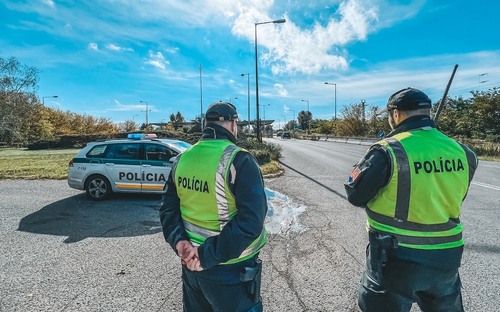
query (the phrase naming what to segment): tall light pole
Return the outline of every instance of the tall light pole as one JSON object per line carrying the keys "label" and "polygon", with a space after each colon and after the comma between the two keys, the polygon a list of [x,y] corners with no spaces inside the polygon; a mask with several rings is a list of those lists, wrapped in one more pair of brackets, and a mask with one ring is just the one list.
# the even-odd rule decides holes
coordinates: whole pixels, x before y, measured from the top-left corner
{"label": "tall light pole", "polygon": [[248,96],[248,134],[250,134],[250,84],[249,73],[245,73],[247,74],[241,74],[241,76],[247,76],[248,86],[247,92]]}
{"label": "tall light pole", "polygon": [[58,96],[56,95],[52,95],[54,96],[46,96],[42,97],[42,103],[44,106],[44,99],[47,98],[58,98]]}
{"label": "tall light pole", "polygon": [[135,117],[138,116],[136,117],[140,116],[136,114],[137,115],[133,115],[133,121],[135,124]]}
{"label": "tall light pole", "polygon": [[257,26],[259,25],[273,23],[284,23],[287,21],[284,19],[281,19],[277,20],[262,22],[255,23],[255,66],[256,88],[256,112],[257,134],[257,140],[262,143],[262,140],[260,128],[259,111],[259,103],[258,82],[258,61],[257,40]]}
{"label": "tall light pole", "polygon": [[292,121],[292,125],[293,129],[295,129],[295,125],[294,127],[295,121],[295,110],[290,109],[288,110],[293,112],[293,116],[294,116]]}
{"label": "tall light pole", "polygon": [[272,104],[264,104],[266,105],[261,105],[262,108],[263,106],[264,112],[264,125],[263,127],[265,131],[266,123],[266,112],[265,114],[266,110],[265,111],[266,107],[266,106],[270,106]]}
{"label": "tall light pole", "polygon": [[202,131],[203,129],[203,109],[202,92],[202,64],[199,65],[200,77],[200,125]]}
{"label": "tall light pole", "polygon": [[336,83],[333,83],[325,82],[326,85],[334,85],[335,89],[334,104],[334,120],[338,119],[337,118],[337,111],[336,94]]}
{"label": "tall light pole", "polygon": [[284,124],[283,128],[287,127],[286,126],[286,115],[282,115],[280,116],[284,118]]}
{"label": "tall light pole", "polygon": [[150,111],[148,107],[148,102],[146,101],[142,101],[141,99],[140,103],[145,103],[146,105],[145,115],[146,117],[146,127],[147,127],[149,123],[148,120],[148,112]]}
{"label": "tall light pole", "polygon": [[[309,105],[309,100],[302,100],[304,99],[300,100],[303,102],[307,102],[307,107],[308,117],[309,119],[310,114]],[[308,134],[310,130],[310,120],[308,119]]]}

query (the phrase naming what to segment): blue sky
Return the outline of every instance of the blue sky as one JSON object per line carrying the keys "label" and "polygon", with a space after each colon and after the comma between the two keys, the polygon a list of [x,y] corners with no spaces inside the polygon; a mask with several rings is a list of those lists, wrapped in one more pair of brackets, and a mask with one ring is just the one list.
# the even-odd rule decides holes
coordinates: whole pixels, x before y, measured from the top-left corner
{"label": "blue sky", "polygon": [[[15,56],[21,62],[40,69],[39,98],[55,95],[59,98],[44,98],[45,105],[62,110],[108,118],[117,123],[127,120],[145,123],[147,101],[149,122],[168,121],[169,115],[179,111],[189,120],[194,118],[211,103],[221,100],[230,101],[237,106],[241,119],[248,120],[248,77],[240,74],[250,73],[250,119],[255,119],[255,61],[254,38],[255,23],[285,18],[287,23],[258,25],[259,93],[262,118],[275,119],[277,125],[290,120],[309,105],[313,118],[330,119],[334,116],[334,95],[336,90],[337,116],[341,117],[342,106],[365,100],[368,106],[383,106],[392,92],[410,86],[424,90],[435,103],[441,97],[455,64],[460,65],[448,96],[468,98],[472,90],[485,90],[500,86],[500,1],[378,0],[283,1],[263,0],[232,1],[228,0],[137,0],[66,1],[44,0],[19,1],[3,0],[0,4],[0,56],[5,57]],[[202,85],[200,89],[200,63]]]}

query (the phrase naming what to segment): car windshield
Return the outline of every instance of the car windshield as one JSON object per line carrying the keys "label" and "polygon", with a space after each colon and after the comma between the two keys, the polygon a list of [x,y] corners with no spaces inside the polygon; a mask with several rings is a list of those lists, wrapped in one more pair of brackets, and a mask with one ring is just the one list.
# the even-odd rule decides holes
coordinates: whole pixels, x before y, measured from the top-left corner
{"label": "car windshield", "polygon": [[192,146],[192,145],[186,142],[180,141],[172,143],[171,144],[173,145],[180,148],[183,151],[187,149]]}

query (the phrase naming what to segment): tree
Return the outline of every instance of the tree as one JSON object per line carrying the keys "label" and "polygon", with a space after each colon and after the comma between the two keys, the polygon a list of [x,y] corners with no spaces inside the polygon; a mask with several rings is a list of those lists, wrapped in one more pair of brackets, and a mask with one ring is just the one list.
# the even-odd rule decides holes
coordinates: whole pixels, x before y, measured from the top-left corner
{"label": "tree", "polygon": [[361,102],[356,104],[347,105],[342,108],[342,112],[343,118],[342,122],[338,124],[337,131],[337,135],[344,136],[363,136],[365,131],[364,126],[363,114],[364,110],[364,104],[365,103]]}
{"label": "tree", "polygon": [[170,121],[173,126],[175,130],[177,130],[183,126],[183,123],[185,123],[185,119],[179,111],[175,114],[171,114],[169,117]]}
{"label": "tree", "polygon": [[14,57],[6,58],[0,57],[0,140],[9,144],[18,143],[23,144],[27,142],[31,126],[25,117],[33,116],[33,112],[37,110],[30,106],[38,104],[35,93],[38,86],[38,71],[36,68],[27,66],[22,64]]}
{"label": "tree", "polygon": [[310,125],[312,120],[312,113],[309,111],[300,111],[298,115],[298,123],[301,128],[308,131],[310,129]]}
{"label": "tree", "polygon": [[474,135],[484,139],[492,140],[497,142],[500,141],[500,88],[494,88],[490,90],[478,92],[478,91],[473,92],[473,106],[469,113],[471,113],[475,122],[474,129]]}

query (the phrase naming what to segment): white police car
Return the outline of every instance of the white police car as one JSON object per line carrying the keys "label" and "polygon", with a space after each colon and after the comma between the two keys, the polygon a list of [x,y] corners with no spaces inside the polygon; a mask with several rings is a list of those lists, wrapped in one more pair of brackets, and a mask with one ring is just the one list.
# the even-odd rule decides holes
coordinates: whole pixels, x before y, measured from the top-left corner
{"label": "white police car", "polygon": [[156,193],[161,193],[170,171],[173,159],[192,145],[183,141],[170,139],[159,139],[154,135],[136,134],[128,134],[128,139],[107,140],[90,143],[84,148],[69,162],[68,177],[68,185],[73,188],[86,191],[87,195],[94,200],[101,200],[107,197],[111,192]]}

